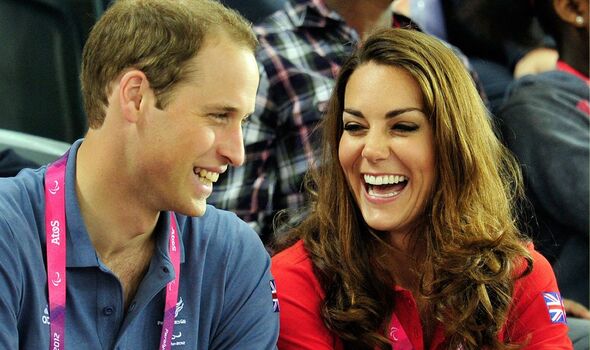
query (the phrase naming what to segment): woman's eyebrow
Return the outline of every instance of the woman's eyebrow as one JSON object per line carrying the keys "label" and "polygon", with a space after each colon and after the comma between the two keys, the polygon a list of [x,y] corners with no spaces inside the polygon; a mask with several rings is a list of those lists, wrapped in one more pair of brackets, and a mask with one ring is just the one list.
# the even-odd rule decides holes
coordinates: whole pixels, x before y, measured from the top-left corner
{"label": "woman's eyebrow", "polygon": [[[402,114],[413,111],[418,111],[424,114],[424,113],[420,108],[414,107],[409,107],[405,108],[402,108],[389,111],[385,114],[386,119],[389,119],[394,118]],[[349,108],[345,108],[343,111],[353,116],[361,118],[365,118],[363,113],[361,111]]]}

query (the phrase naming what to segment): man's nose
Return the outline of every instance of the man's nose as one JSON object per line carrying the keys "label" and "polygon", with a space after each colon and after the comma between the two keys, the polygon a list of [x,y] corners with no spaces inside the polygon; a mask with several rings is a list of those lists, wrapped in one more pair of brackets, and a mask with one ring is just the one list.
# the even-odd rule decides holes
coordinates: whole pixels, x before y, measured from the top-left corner
{"label": "man's nose", "polygon": [[243,136],[241,124],[236,125],[231,127],[227,133],[221,135],[222,139],[220,143],[219,153],[225,158],[227,159],[227,163],[235,167],[241,166],[244,162],[245,157]]}

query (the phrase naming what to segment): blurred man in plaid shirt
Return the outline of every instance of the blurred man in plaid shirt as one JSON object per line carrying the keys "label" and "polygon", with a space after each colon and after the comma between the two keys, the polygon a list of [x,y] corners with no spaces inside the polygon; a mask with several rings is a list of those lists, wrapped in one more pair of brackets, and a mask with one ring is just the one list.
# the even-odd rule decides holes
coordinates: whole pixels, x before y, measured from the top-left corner
{"label": "blurred man in plaid shirt", "polygon": [[310,167],[316,166],[318,136],[312,132],[320,120],[342,62],[370,30],[382,27],[416,27],[408,18],[392,12],[392,0],[289,0],[282,9],[269,16],[254,28],[261,43],[256,54],[261,74],[255,112],[244,126],[244,135],[246,158],[244,166],[237,168],[230,168],[218,182],[209,202],[219,208],[231,210],[248,223],[260,234],[264,243],[268,245],[273,235],[273,219],[280,210],[288,209],[291,220],[305,215],[305,204],[304,175]]}

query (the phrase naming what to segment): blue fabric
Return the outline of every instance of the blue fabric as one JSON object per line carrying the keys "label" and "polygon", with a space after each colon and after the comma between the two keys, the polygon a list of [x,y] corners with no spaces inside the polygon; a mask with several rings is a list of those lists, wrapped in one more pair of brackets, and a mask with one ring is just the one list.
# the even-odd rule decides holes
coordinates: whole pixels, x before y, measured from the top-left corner
{"label": "blue fabric", "polygon": [[[278,314],[273,311],[270,284],[270,259],[256,233],[234,215],[209,206],[202,218],[189,218],[176,214],[180,230],[182,259],[180,286],[172,345],[172,349],[274,349],[278,335]],[[77,141],[73,146],[69,156],[66,175],[67,261],[67,312],[65,345],[69,348],[102,349],[157,349],[159,342],[164,304],[164,286],[175,277],[167,248],[169,214],[162,213],[156,228],[157,245],[148,270],[127,312],[125,312],[122,288],[117,278],[99,259],[83,222],[75,191],[75,155],[81,142]],[[24,171],[14,178],[0,179],[0,349],[48,349],[49,336],[44,218],[44,189],[43,180],[46,167]]]}
{"label": "blue fabric", "polygon": [[19,171],[25,168],[36,168],[40,165],[33,161],[22,157],[10,148],[0,151],[0,177],[9,177],[17,175]]}
{"label": "blue fabric", "polygon": [[576,107],[582,102],[590,100],[588,85],[581,79],[564,71],[550,71],[544,73],[526,76],[514,82],[509,88],[507,97],[498,114],[503,136],[508,148],[515,154],[522,166],[526,185],[526,193],[534,207],[533,236],[537,248],[553,265],[562,296],[579,302],[589,307],[589,273],[590,197],[590,121],[588,113]]}

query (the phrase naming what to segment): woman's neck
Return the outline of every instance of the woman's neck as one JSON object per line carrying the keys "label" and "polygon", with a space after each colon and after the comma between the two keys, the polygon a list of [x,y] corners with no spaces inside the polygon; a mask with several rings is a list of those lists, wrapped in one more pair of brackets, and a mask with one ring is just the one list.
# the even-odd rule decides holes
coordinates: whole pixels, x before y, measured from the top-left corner
{"label": "woman's neck", "polygon": [[390,235],[390,245],[388,253],[388,261],[387,265],[396,284],[410,291],[415,295],[419,290],[420,279],[422,275],[422,267],[420,262],[424,254],[423,249],[423,245],[416,241],[412,240],[413,234],[400,234],[396,233]]}

